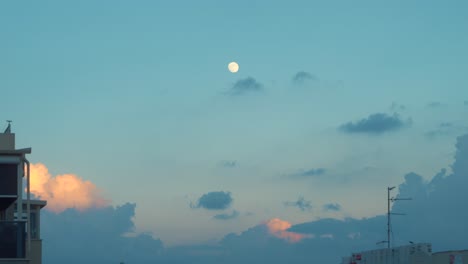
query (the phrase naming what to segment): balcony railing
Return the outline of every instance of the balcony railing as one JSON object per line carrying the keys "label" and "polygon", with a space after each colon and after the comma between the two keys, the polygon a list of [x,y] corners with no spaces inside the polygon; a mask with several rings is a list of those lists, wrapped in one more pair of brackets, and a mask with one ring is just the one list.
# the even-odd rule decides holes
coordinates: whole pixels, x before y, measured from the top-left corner
{"label": "balcony railing", "polygon": [[25,258],[26,232],[25,228],[27,223],[24,221],[0,221],[0,259],[5,258]]}

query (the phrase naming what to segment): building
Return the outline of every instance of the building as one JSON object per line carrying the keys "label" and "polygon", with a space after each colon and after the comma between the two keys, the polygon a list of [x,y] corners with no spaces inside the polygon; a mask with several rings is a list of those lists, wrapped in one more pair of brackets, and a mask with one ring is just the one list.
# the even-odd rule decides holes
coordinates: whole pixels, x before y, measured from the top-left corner
{"label": "building", "polygon": [[31,148],[16,149],[15,144],[15,134],[11,132],[11,126],[10,123],[4,133],[0,133],[0,264],[42,264],[42,241],[40,235],[40,210],[46,205],[46,201],[31,200],[30,193],[30,167],[29,162],[26,158],[26,154],[31,154]]}
{"label": "building", "polygon": [[468,250],[450,251],[431,253],[431,244],[425,243],[414,244],[398,247],[366,251],[355,253],[348,257],[344,257],[342,260],[342,264],[360,264],[364,263],[381,264],[468,264]]}
{"label": "building", "polygon": [[354,253],[349,257],[344,257],[341,264],[427,264],[431,263],[432,249],[431,244],[427,243],[419,243],[417,244],[412,244],[405,246],[372,250]]}
{"label": "building", "polygon": [[434,253],[432,256],[432,264],[468,264],[468,250],[461,250],[459,251],[447,251]]}

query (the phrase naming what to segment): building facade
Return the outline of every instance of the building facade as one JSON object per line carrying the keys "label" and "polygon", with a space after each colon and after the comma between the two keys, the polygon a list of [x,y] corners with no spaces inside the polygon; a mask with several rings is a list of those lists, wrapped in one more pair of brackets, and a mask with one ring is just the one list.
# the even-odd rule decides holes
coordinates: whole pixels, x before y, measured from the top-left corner
{"label": "building facade", "polygon": [[412,244],[405,246],[372,250],[354,253],[349,257],[344,257],[341,264],[427,264],[431,263],[432,250],[432,246],[428,243],[420,243],[418,244]]}
{"label": "building facade", "polygon": [[432,253],[432,248],[430,243],[421,243],[419,244],[412,244],[399,247],[365,251],[351,254],[351,256],[342,258],[342,264],[361,264],[365,263],[370,264],[468,264],[468,250],[456,250]]}
{"label": "building facade", "polygon": [[30,183],[29,162],[26,158],[26,155],[31,153],[31,148],[16,149],[15,144],[15,134],[11,132],[10,123],[4,133],[0,133],[0,264],[42,264],[42,241],[40,235],[40,210],[46,205],[46,201],[31,200],[30,193]]}

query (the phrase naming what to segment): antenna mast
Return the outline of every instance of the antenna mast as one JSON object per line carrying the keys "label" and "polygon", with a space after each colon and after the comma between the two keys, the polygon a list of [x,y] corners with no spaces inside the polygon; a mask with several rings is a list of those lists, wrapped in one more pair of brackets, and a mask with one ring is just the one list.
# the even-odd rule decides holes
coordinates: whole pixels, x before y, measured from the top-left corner
{"label": "antenna mast", "polygon": [[412,200],[412,198],[396,198],[390,197],[390,193],[393,189],[397,188],[395,186],[393,187],[387,187],[387,232],[387,248],[390,248],[391,246],[391,215],[404,215],[406,214],[398,213],[391,213],[390,208],[391,202],[394,202],[398,200]]}
{"label": "antenna mast", "polygon": [[6,134],[12,133],[11,132],[11,124],[12,120],[6,120],[7,124],[8,123],[7,127],[4,132]]}

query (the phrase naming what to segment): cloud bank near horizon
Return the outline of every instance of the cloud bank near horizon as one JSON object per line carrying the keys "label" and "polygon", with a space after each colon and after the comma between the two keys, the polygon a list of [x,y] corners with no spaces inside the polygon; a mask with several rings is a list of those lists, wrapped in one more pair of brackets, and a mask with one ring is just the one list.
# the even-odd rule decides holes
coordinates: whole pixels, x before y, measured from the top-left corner
{"label": "cloud bank near horizon", "polygon": [[155,239],[149,234],[138,234],[134,233],[135,226],[133,221],[136,205],[128,203],[123,205],[115,207],[110,206],[98,208],[92,208],[84,211],[80,211],[76,208],[67,209],[58,213],[43,210],[41,222],[42,228],[41,235],[43,239],[43,255],[44,263],[68,263],[72,264],[85,263],[151,263],[161,255],[163,248],[163,243],[159,239]]}
{"label": "cloud bank near horizon", "polygon": [[[147,234],[125,235],[134,231],[133,219],[135,204],[126,204],[118,207],[91,208],[83,211],[74,208],[55,213],[45,211],[43,215],[44,260],[48,263],[83,263],[119,263],[115,261],[146,263],[229,263],[261,263],[265,262],[278,263],[282,262],[302,264],[309,263],[338,263],[341,256],[346,256],[352,253],[382,247],[375,243],[386,239],[386,215],[360,219],[347,218],[342,220],[334,219],[323,219],[294,225],[284,220],[277,218],[266,221],[239,234],[227,234],[217,245],[194,245],[164,248],[163,242]],[[455,160],[451,166],[453,173],[449,174],[443,169],[429,181],[414,173],[408,173],[399,187],[397,197],[412,197],[412,201],[395,203],[391,211],[408,213],[406,217],[393,217],[393,245],[403,245],[410,241],[432,243],[435,252],[444,250],[468,248],[466,224],[468,217],[468,211],[460,209],[465,207],[464,201],[468,200],[468,193],[464,190],[468,183],[468,134],[457,138]],[[76,252],[88,252],[86,259]],[[230,203],[222,203],[221,209]],[[109,254],[109,252],[123,252],[118,254]]]}

